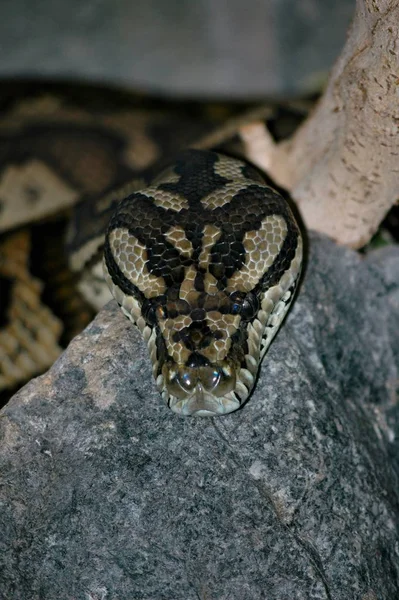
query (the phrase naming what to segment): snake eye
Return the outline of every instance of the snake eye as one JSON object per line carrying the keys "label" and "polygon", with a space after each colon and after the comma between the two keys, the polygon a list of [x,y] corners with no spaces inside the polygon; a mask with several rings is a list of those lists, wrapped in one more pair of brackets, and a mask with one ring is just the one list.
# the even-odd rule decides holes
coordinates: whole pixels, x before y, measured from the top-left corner
{"label": "snake eye", "polygon": [[257,313],[259,309],[259,302],[256,296],[251,293],[248,293],[245,295],[240,292],[236,292],[230,295],[232,302],[231,314],[240,314],[243,320],[248,321],[254,318]]}
{"label": "snake eye", "polygon": [[241,314],[243,304],[245,300],[245,295],[240,292],[235,292],[230,295],[230,299],[232,303],[231,308],[231,313],[234,315]]}
{"label": "snake eye", "polygon": [[250,320],[255,317],[259,310],[259,301],[257,297],[251,293],[248,293],[246,296],[244,301],[242,305],[241,315],[243,320]]}
{"label": "snake eye", "polygon": [[158,304],[154,304],[149,301],[145,301],[143,305],[142,310],[143,315],[146,322],[149,326],[153,327],[157,324],[160,319],[165,318],[166,314],[163,306]]}

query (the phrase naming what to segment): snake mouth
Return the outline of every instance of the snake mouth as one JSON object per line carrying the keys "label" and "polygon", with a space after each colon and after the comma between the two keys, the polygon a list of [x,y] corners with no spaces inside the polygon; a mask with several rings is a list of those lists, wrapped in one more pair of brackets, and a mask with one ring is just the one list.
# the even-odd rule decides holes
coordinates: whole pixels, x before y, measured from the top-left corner
{"label": "snake mouth", "polygon": [[207,393],[199,386],[198,386],[193,396],[183,399],[181,399],[171,396],[169,400],[169,408],[176,413],[185,416],[211,416],[209,417],[224,415],[235,411],[241,406],[239,400],[233,397],[230,398],[226,397],[217,398]]}
{"label": "snake mouth", "polygon": [[163,370],[164,384],[168,399],[168,405],[173,412],[184,415],[199,416],[213,416],[230,413],[240,408],[240,401],[234,392],[236,385],[236,377],[234,368],[228,361],[224,361],[220,364],[194,368],[183,366],[165,365]]}

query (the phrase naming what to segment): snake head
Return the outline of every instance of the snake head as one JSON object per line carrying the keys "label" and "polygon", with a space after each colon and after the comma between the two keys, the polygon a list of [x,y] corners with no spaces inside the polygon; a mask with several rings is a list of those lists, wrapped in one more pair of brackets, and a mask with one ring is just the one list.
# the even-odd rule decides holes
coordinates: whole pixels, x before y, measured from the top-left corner
{"label": "snake head", "polygon": [[104,255],[104,273],[110,289],[126,316],[138,326],[148,346],[157,385],[170,409],[182,415],[212,416],[230,413],[241,407],[253,388],[259,365],[291,302],[301,268],[302,246],[299,230],[284,199],[264,183],[259,173],[244,162],[224,157],[213,152],[192,150],[182,154],[173,167],[157,178],[152,186],[131,194],[119,204],[111,220],[106,236]]}

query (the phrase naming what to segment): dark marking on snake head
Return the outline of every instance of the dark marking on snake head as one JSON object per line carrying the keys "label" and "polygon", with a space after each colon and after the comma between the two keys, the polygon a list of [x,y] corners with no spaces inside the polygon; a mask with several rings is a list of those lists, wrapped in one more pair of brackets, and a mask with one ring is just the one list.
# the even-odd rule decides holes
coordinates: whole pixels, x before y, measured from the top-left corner
{"label": "dark marking on snake head", "polygon": [[161,334],[158,326],[156,329],[157,333],[156,337],[157,359],[157,376],[162,372],[163,363],[164,364],[168,357],[168,354],[164,338]]}
{"label": "dark marking on snake head", "polygon": [[190,312],[190,316],[193,322],[198,321],[204,321],[206,317],[206,311],[202,308],[195,308]]}
{"label": "dark marking on snake head", "polygon": [[165,308],[166,317],[173,319],[179,316],[184,315],[190,315],[192,309],[188,303],[184,300],[177,298],[173,300],[169,300],[166,305]]}
{"label": "dark marking on snake head", "polygon": [[146,298],[139,288],[124,275],[114,259],[110,246],[108,237],[107,235],[104,245],[104,255],[106,262],[108,271],[114,284],[120,288],[126,296],[132,296],[138,300],[142,304]]}
{"label": "dark marking on snake head", "polygon": [[194,289],[198,292],[202,293],[205,289],[204,284],[204,274],[202,271],[198,270],[195,277],[194,284]]}
{"label": "dark marking on snake head", "polygon": [[192,322],[189,326],[177,331],[173,335],[173,341],[176,343],[182,342],[189,351],[193,352],[207,348],[214,340],[222,339],[223,335],[220,331],[213,332],[206,323],[204,320],[200,322]]}
{"label": "dark marking on snake head", "polygon": [[195,208],[202,198],[223,187],[230,180],[216,173],[214,167],[219,160],[218,154],[207,151],[207,152],[191,149],[179,154],[175,162],[176,165],[174,170],[176,174],[180,175],[180,179],[176,182],[171,182],[160,184],[159,188],[169,192],[184,196],[188,200],[189,204]]}
{"label": "dark marking on snake head", "polygon": [[232,232],[227,233],[223,232],[220,238],[213,247],[211,251],[211,259],[209,267],[209,271],[216,279],[221,280],[229,279],[235,272],[240,270],[244,264],[245,260],[245,249],[242,240],[242,235],[239,231],[235,234]]}

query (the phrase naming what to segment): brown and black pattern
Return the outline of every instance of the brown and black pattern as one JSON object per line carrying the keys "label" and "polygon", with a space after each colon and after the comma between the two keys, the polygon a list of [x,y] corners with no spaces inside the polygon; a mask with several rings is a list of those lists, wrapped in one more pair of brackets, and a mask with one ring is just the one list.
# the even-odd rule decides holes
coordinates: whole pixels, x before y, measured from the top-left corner
{"label": "brown and black pattern", "polygon": [[148,342],[158,385],[173,410],[185,414],[211,415],[230,412],[240,406],[251,390],[259,363],[270,342],[290,303],[300,270],[301,244],[299,231],[288,206],[281,196],[265,184],[259,172],[245,163],[209,151],[189,150],[179,155],[173,166],[157,177],[153,185],[131,194],[119,204],[110,222],[105,245],[105,269],[111,289],[125,313],[139,326]]}
{"label": "brown and black pattern", "polygon": [[[79,289],[96,310],[110,298],[102,273],[102,254],[105,232],[109,219],[121,200],[135,198],[134,209],[144,212],[127,226],[135,228],[133,260],[136,277],[132,279],[127,261],[117,264],[114,275],[122,286],[110,285],[125,311],[139,326],[148,342],[158,384],[166,398],[166,379],[179,396],[195,388],[193,376],[199,373],[207,388],[219,392],[216,409],[213,396],[205,393],[202,410],[183,398],[169,401],[175,412],[192,413],[228,412],[248,395],[261,356],[270,342],[292,297],[290,278],[298,269],[300,238],[296,240],[291,215],[279,204],[280,213],[273,208],[273,192],[264,185],[263,177],[250,165],[205,152],[183,154],[174,162],[179,151],[190,146],[245,156],[262,168],[258,145],[254,151],[245,129],[256,123],[265,130],[276,110],[270,105],[256,109],[243,105],[167,101],[133,93],[86,85],[4,81],[0,93],[0,244],[12,229],[16,233],[29,226],[28,236],[32,241],[24,261],[32,277],[45,280],[38,299],[63,319],[65,336],[58,331],[53,340],[58,353],[67,333],[74,334],[82,324],[82,301],[75,302],[75,281],[79,280]],[[7,322],[0,323],[0,335],[10,325],[20,328],[28,340],[36,319],[29,307],[19,303],[22,313],[14,310],[19,297],[13,293],[24,280],[25,273],[20,270],[4,278],[4,303],[14,311],[7,311]],[[8,370],[19,360],[27,364],[23,346],[4,346]],[[66,249],[69,267],[62,253],[64,242],[54,223],[70,221]],[[128,248],[133,238],[128,231],[121,244]],[[270,215],[258,210],[264,200],[269,205]],[[261,246],[273,233],[279,232],[275,242],[269,240],[267,248]],[[55,355],[48,350],[47,366]],[[235,380],[235,392],[227,391]],[[21,378],[13,382],[20,386],[25,375]],[[50,256],[41,258],[42,248]],[[175,166],[162,171],[171,162]]]}

